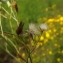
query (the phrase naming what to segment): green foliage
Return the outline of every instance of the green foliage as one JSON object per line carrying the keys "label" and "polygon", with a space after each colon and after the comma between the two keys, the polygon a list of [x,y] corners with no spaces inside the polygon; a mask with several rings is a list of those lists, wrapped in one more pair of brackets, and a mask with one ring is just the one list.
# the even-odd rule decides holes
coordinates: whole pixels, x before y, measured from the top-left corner
{"label": "green foliage", "polygon": [[[6,53],[3,53],[4,51],[12,57],[19,63],[21,63],[22,60],[22,63],[24,63],[28,60],[28,56],[31,60],[32,57],[33,63],[63,63],[63,59],[62,61],[63,55],[63,38],[62,40],[63,34],[63,8],[62,10],[63,5],[63,1],[61,0],[17,0],[18,10],[18,12],[16,12],[14,7],[13,6],[9,7],[8,7],[7,3],[3,2],[1,6],[5,9],[4,10],[2,9],[0,16],[1,17],[0,21],[1,22],[0,29],[0,54],[2,53],[4,54]],[[35,37],[37,36],[33,36],[34,39],[28,37],[30,36],[24,33],[19,36],[17,36],[16,31],[16,30],[18,27],[18,23],[22,21],[24,24],[23,31],[26,30],[28,30],[29,26],[30,21],[31,22],[41,24],[39,23],[44,23],[44,22],[49,25],[49,27],[48,31],[45,31],[42,35]],[[1,16],[1,14],[7,17],[8,18],[4,18],[3,16]],[[10,1],[12,5],[13,1],[13,0],[12,1],[12,2]],[[1,26],[2,28],[4,30],[1,30]],[[31,50],[31,54],[30,52]],[[30,62],[32,63],[32,61]]]}

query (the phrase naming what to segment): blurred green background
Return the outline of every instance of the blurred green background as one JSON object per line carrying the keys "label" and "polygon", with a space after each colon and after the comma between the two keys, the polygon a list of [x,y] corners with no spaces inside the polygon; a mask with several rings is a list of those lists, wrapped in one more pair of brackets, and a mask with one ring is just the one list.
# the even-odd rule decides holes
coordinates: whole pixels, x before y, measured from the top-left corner
{"label": "blurred green background", "polygon": [[[20,23],[20,21],[24,22],[24,29],[28,29],[28,24],[31,22],[40,24],[41,23],[46,23],[49,27],[48,31],[44,32],[42,36],[40,38],[40,42],[37,43],[37,50],[32,54],[33,62],[34,63],[63,63],[63,0],[15,0],[17,1],[18,9],[18,13],[16,13],[17,18],[19,21]],[[9,19],[2,18],[2,22],[3,30],[9,32],[11,32],[10,24]],[[13,20],[10,22],[12,23],[12,27],[15,33],[15,31],[17,26],[15,25],[17,25],[15,21]],[[10,13],[10,10],[9,9],[6,4],[2,4],[4,8],[5,7],[8,11],[9,10]],[[38,41],[38,38],[37,39]]]}

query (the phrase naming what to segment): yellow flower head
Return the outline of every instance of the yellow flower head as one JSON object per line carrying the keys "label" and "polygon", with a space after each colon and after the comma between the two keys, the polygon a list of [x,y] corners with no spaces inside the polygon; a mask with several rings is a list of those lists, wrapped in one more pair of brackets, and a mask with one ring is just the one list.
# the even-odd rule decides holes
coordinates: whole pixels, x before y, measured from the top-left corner
{"label": "yellow flower head", "polygon": [[48,11],[49,9],[50,8],[46,8],[45,11]]}
{"label": "yellow flower head", "polygon": [[56,4],[52,5],[52,8],[55,8],[56,6]]}
{"label": "yellow flower head", "polygon": [[47,54],[43,53],[42,52],[42,56],[45,56]]}
{"label": "yellow flower head", "polygon": [[50,23],[55,21],[55,19],[51,18],[49,19],[48,20],[49,24]]}
{"label": "yellow flower head", "polygon": [[44,36],[42,36],[41,35],[40,40],[44,40]]}
{"label": "yellow flower head", "polygon": [[63,17],[62,15],[59,19],[59,20],[63,21]]}
{"label": "yellow flower head", "polygon": [[63,55],[63,50],[61,52]]}
{"label": "yellow flower head", "polygon": [[50,36],[49,32],[46,32],[45,36],[46,34],[46,38],[50,38]]}
{"label": "yellow flower head", "polygon": [[56,43],[53,45],[56,47],[59,45]]}
{"label": "yellow flower head", "polygon": [[48,53],[50,54],[48,55],[52,55],[53,53],[51,49]]}
{"label": "yellow flower head", "polygon": [[57,60],[59,63],[61,59],[59,58],[57,58]]}
{"label": "yellow flower head", "polygon": [[22,53],[22,57],[26,56],[25,55],[25,53]]}

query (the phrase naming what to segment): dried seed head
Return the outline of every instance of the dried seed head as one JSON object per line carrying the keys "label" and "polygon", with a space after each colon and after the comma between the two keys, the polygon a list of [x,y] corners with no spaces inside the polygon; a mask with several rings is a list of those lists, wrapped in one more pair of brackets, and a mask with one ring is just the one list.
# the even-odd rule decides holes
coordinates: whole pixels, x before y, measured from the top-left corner
{"label": "dried seed head", "polygon": [[16,33],[18,35],[20,35],[23,31],[23,29],[24,23],[20,22],[17,28]]}
{"label": "dried seed head", "polygon": [[18,11],[18,6],[16,1],[15,0],[12,4],[12,5],[15,9],[17,13]]}
{"label": "dried seed head", "polygon": [[42,30],[48,30],[48,26],[45,24],[41,24],[40,26],[39,24],[39,28]]}
{"label": "dried seed head", "polygon": [[30,23],[29,26],[29,30],[31,34],[35,34],[35,35],[40,33],[37,27],[34,23]]}

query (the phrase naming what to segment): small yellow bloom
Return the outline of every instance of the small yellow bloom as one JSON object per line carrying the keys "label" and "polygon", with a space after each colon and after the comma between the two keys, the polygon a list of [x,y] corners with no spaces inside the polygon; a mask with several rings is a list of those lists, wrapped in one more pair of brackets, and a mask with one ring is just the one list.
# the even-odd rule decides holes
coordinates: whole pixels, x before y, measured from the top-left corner
{"label": "small yellow bloom", "polygon": [[55,19],[56,22],[60,22],[60,20],[59,19]]}
{"label": "small yellow bloom", "polygon": [[47,54],[43,53],[42,52],[42,56],[45,56]]}
{"label": "small yellow bloom", "polygon": [[58,18],[62,16],[61,15],[57,15]]}
{"label": "small yellow bloom", "polygon": [[54,8],[56,7],[56,4],[55,4],[51,7]]}
{"label": "small yellow bloom", "polygon": [[26,56],[25,55],[25,53],[22,53],[22,57]]}
{"label": "small yellow bloom", "polygon": [[63,32],[63,27],[61,29]]}
{"label": "small yellow bloom", "polygon": [[51,56],[52,55],[52,51],[51,50],[48,52]]}
{"label": "small yellow bloom", "polygon": [[53,45],[56,47],[59,45],[56,43]]}
{"label": "small yellow bloom", "polygon": [[53,31],[54,32],[58,31],[54,28]]}
{"label": "small yellow bloom", "polygon": [[63,25],[63,22],[61,20],[60,25]]}
{"label": "small yellow bloom", "polygon": [[46,38],[50,38],[50,36],[49,32],[46,32],[45,36],[46,34]]}
{"label": "small yellow bloom", "polygon": [[48,11],[49,9],[50,8],[46,8],[45,11]]}
{"label": "small yellow bloom", "polygon": [[50,30],[48,30],[49,33],[53,33],[52,32],[51,28]]}
{"label": "small yellow bloom", "polygon": [[55,38],[53,36],[49,38],[52,40]]}
{"label": "small yellow bloom", "polygon": [[44,40],[44,37],[42,36],[41,35],[40,40]]}
{"label": "small yellow bloom", "polygon": [[61,59],[59,58],[57,58],[57,60],[59,63]]}
{"label": "small yellow bloom", "polygon": [[40,46],[42,46],[44,44],[41,42],[36,43]]}
{"label": "small yellow bloom", "polygon": [[37,49],[38,47],[43,45],[43,43],[42,42],[38,42],[36,46]]}
{"label": "small yellow bloom", "polygon": [[22,60],[19,58],[18,58],[17,57],[18,61]]}
{"label": "small yellow bloom", "polygon": [[55,21],[55,19],[51,18],[49,19],[48,20],[49,24],[50,23]]}
{"label": "small yellow bloom", "polygon": [[63,20],[63,16],[59,18],[62,22]]}
{"label": "small yellow bloom", "polygon": [[63,55],[63,50],[61,52]]}
{"label": "small yellow bloom", "polygon": [[46,44],[48,40],[49,39],[45,39],[44,42],[44,44]]}

